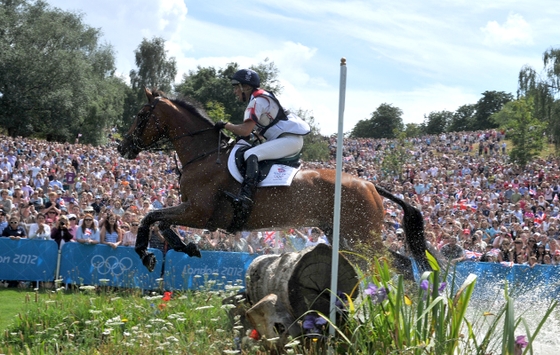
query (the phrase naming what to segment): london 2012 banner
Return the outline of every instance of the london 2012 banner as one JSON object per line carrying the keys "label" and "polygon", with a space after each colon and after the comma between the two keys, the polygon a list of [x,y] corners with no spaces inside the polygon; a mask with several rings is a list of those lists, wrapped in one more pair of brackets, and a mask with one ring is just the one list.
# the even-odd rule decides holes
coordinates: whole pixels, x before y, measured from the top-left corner
{"label": "london 2012 banner", "polygon": [[183,253],[179,253],[171,250],[165,256],[164,287],[173,290],[182,289],[193,289],[206,288],[222,289],[232,286],[244,287],[245,283],[245,275],[248,268],[252,261],[259,255],[246,253],[230,252],[201,251],[202,258],[192,258]]}
{"label": "london 2012 banner", "polygon": [[150,272],[142,264],[141,260],[132,247],[118,247],[114,249],[106,245],[85,245],[78,243],[65,243],[61,249],[60,276],[64,282],[79,285],[103,285],[128,288],[159,289],[162,276],[163,255],[160,250],[149,249],[156,257],[157,262],[155,271]]}
{"label": "london 2012 banner", "polygon": [[58,247],[54,240],[34,240],[26,239],[12,240],[8,238],[0,238],[0,280],[39,281],[53,281],[57,263]]}

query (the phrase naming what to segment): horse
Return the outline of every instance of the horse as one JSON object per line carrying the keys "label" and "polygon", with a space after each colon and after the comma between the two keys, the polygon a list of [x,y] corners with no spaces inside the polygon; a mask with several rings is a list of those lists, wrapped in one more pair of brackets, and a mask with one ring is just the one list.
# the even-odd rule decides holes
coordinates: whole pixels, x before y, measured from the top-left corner
{"label": "horse", "polygon": [[[155,257],[147,251],[150,225],[158,222],[163,235],[172,249],[197,257],[201,255],[195,243],[185,244],[171,228],[173,224],[208,230],[225,229],[229,226],[234,214],[233,205],[224,192],[239,190],[240,184],[230,174],[227,167],[227,159],[232,150],[232,144],[228,144],[229,139],[216,130],[212,121],[196,104],[180,99],[168,99],[160,91],[144,89],[148,101],[136,116],[133,123],[118,145],[118,151],[124,158],[135,159],[141,151],[153,149],[164,142],[172,145],[182,166],[179,179],[181,200],[178,205],[151,211],[142,220],[138,231],[135,249],[145,266],[151,271],[155,268]],[[254,198],[254,207],[243,230],[279,229],[309,226],[320,227],[332,243],[334,207],[335,169],[302,169],[294,177],[291,186],[267,187],[258,188]],[[385,250],[380,234],[384,219],[383,196],[399,204],[404,210],[403,226],[409,251],[423,270],[431,270],[427,259],[422,216],[418,210],[386,190],[358,177],[343,173],[341,180],[342,192],[340,214],[340,226],[341,246],[349,250],[358,243],[364,243],[376,251]]]}

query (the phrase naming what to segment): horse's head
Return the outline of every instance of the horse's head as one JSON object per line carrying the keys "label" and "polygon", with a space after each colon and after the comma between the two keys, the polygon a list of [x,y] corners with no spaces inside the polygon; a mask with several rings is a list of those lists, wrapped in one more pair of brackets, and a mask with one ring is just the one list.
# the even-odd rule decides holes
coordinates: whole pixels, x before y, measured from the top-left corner
{"label": "horse's head", "polygon": [[162,128],[158,118],[154,113],[156,107],[162,98],[155,92],[145,89],[145,91],[148,101],[137,114],[133,124],[123,138],[117,149],[122,156],[128,159],[134,159],[142,151],[152,146],[160,140],[165,133]]}

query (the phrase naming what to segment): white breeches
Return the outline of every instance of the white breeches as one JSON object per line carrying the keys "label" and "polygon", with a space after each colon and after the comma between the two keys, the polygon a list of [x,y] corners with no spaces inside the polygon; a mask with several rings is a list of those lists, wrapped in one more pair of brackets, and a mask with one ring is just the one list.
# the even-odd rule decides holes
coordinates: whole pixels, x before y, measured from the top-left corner
{"label": "white breeches", "polygon": [[282,158],[294,155],[300,152],[303,146],[304,137],[300,135],[287,134],[276,139],[258,145],[248,150],[244,154],[244,158],[246,161],[248,157],[252,155],[256,155],[259,161]]}

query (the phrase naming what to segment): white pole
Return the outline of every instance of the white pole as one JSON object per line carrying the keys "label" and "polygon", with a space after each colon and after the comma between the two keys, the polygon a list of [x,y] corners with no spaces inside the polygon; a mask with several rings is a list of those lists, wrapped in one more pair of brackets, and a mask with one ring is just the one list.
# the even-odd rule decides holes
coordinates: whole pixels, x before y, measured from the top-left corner
{"label": "white pole", "polygon": [[[338,274],[338,268],[339,260],[338,256],[339,248],[340,216],[341,192],[342,159],[343,145],[343,122],[345,102],[346,80],[346,59],[341,57],[340,68],[339,110],[338,134],[337,141],[336,168],[335,199],[334,206],[333,234],[332,253],[331,280],[330,311],[330,320],[332,324],[336,324],[336,309]],[[335,336],[335,329],[331,324],[329,331],[330,336]]]}

